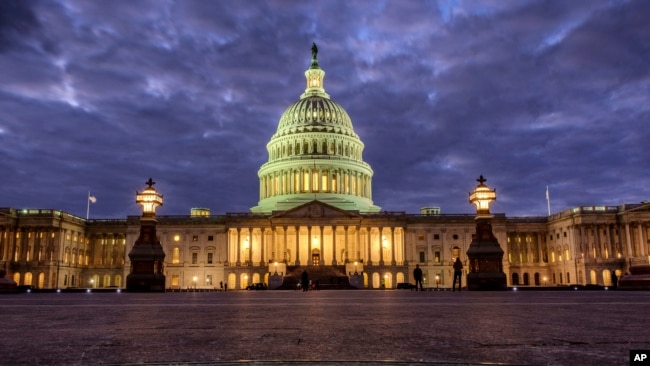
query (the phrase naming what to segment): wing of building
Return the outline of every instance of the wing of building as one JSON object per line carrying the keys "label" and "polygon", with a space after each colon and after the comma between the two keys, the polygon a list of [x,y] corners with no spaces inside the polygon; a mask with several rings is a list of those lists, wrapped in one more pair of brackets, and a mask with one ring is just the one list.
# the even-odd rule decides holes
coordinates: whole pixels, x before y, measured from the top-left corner
{"label": "wing of building", "polygon": [[[322,288],[397,288],[400,283],[413,282],[412,273],[417,263],[422,270],[426,287],[452,287],[454,260],[459,256],[463,262],[475,229],[474,214],[460,215],[441,214],[439,209],[426,207],[419,213],[381,211],[372,201],[372,169],[362,158],[364,144],[355,132],[348,113],[326,93],[323,85],[325,73],[318,64],[317,53],[313,51],[310,65],[306,72],[307,88],[298,100],[289,106],[279,120],[277,131],[267,144],[268,160],[258,171],[260,187],[258,204],[248,213],[212,215],[208,209],[194,209],[188,216],[157,216],[157,232],[166,255],[164,269],[167,289],[244,289],[250,284],[264,282],[271,288],[295,288],[304,270]],[[492,221],[494,233],[505,252],[503,266],[509,285],[532,286],[583,284],[610,285],[614,271],[620,276],[633,264],[649,263],[650,203],[578,207],[548,216],[518,218],[496,213]],[[56,210],[0,208],[0,264],[18,284],[46,288],[124,286],[130,267],[128,255],[139,233],[140,217],[130,217],[120,220],[89,220]]]}

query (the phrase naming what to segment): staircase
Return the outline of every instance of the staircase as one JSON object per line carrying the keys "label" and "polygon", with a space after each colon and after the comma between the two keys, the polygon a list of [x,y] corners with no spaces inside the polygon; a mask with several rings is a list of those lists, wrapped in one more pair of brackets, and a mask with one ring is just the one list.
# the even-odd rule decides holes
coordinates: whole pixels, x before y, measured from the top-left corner
{"label": "staircase", "polygon": [[348,276],[345,273],[345,266],[287,266],[287,273],[283,279],[283,283],[277,290],[296,290],[301,278],[303,271],[307,271],[310,279],[314,285],[318,282],[318,286],[320,290],[329,290],[356,289],[350,285]]}

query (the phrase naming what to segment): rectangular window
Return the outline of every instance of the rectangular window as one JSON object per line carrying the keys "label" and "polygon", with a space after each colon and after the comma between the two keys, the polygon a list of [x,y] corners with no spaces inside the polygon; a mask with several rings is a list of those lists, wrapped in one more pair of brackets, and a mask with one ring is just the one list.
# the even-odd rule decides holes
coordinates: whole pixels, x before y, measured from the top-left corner
{"label": "rectangular window", "polygon": [[424,234],[418,234],[418,240],[424,240]]}
{"label": "rectangular window", "polygon": [[179,285],[179,275],[172,275],[171,282],[171,286],[174,287],[178,287]]}
{"label": "rectangular window", "polygon": [[174,247],[172,250],[172,263],[174,264],[178,264],[180,261],[180,250],[178,247]]}
{"label": "rectangular window", "polygon": [[211,284],[212,286],[212,275],[207,275],[206,278],[206,285],[210,286]]}
{"label": "rectangular window", "polygon": [[425,252],[421,251],[419,253],[419,259],[420,263],[424,263],[425,261]]}
{"label": "rectangular window", "polygon": [[198,260],[198,253],[194,252],[193,254],[192,252],[192,264],[197,264]]}
{"label": "rectangular window", "polygon": [[440,263],[441,260],[440,251],[435,251],[434,254],[434,262],[436,263]]}
{"label": "rectangular window", "polygon": [[213,262],[213,253],[207,253],[207,262],[208,264],[212,264]]}
{"label": "rectangular window", "polygon": [[440,235],[438,234],[434,234],[434,240],[439,240],[440,239]]}
{"label": "rectangular window", "polygon": [[210,235],[207,237],[208,242],[209,241],[213,241],[214,240],[214,236]]}
{"label": "rectangular window", "polygon": [[194,242],[198,242],[198,235],[194,235],[192,238],[193,243]]}

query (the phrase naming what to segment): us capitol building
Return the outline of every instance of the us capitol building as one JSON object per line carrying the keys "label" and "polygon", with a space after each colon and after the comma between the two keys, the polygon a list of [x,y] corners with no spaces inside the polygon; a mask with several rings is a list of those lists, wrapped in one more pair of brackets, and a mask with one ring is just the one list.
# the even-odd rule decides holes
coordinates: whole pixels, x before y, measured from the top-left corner
{"label": "us capitol building", "polygon": [[[324,89],[324,72],[319,65],[314,44],[310,67],[305,71],[306,88],[300,99],[288,107],[279,120],[277,131],[267,144],[268,161],[259,168],[259,202],[247,213],[231,213],[212,215],[209,209],[192,209],[189,216],[156,216],[158,237],[165,253],[164,267],[165,289],[245,289],[249,284],[263,282],[271,288],[294,288],[300,273],[305,270],[324,288],[396,288],[398,283],[413,282],[412,273],[417,264],[423,270],[425,287],[451,287],[453,276],[452,262],[458,257],[465,263],[464,270],[468,269],[466,253],[475,231],[474,214],[459,215],[441,214],[438,207],[425,207],[418,213],[382,211],[372,200],[372,168],[363,159],[364,144],[354,130],[351,119],[343,108],[331,99]],[[547,216],[531,217],[508,217],[504,214],[494,214],[492,220],[493,232],[504,251],[503,266],[509,286],[552,286],[574,284],[610,285],[613,271],[620,277],[631,265],[649,263],[650,203],[577,207]],[[59,210],[0,208],[0,267],[20,285],[32,285],[38,288],[84,288],[123,287],[131,266],[128,255],[138,237],[141,217],[135,216],[111,220],[88,220]]]}

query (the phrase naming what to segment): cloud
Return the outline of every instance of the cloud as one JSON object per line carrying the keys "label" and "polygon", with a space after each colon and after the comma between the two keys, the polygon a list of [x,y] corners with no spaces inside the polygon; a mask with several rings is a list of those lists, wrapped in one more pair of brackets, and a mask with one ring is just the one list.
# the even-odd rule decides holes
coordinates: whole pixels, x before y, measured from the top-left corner
{"label": "cloud", "polygon": [[644,17],[650,6],[644,1],[572,2],[542,1],[458,1],[435,4],[417,2],[363,1],[226,3],[215,1],[132,1],[111,3],[64,1],[0,1],[0,69],[0,167],[5,174],[0,206],[57,208],[84,215],[87,190],[97,194],[98,202],[92,209],[94,217],[118,217],[139,212],[132,196],[151,175],[166,198],[162,214],[188,214],[191,207],[210,207],[214,213],[246,211],[257,203],[259,188],[257,170],[268,159],[266,146],[283,112],[305,89],[304,70],[309,66],[311,42],[317,42],[328,94],[346,109],[365,146],[364,159],[374,168],[373,199],[384,210],[417,213],[422,206],[439,205],[445,213],[473,212],[466,198],[481,173],[500,195],[493,209],[512,215],[540,215],[546,213],[545,186],[550,186],[554,211],[578,205],[617,204],[647,199],[649,155],[646,151],[650,77],[648,70],[650,26]]}

